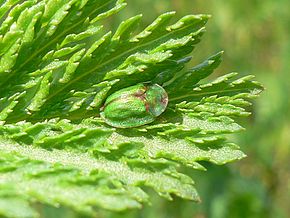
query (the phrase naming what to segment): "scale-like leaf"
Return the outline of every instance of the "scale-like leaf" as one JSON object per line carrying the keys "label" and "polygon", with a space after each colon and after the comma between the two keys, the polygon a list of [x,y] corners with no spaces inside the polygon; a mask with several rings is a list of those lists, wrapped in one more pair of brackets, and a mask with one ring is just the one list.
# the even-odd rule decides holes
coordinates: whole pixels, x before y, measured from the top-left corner
{"label": "scale-like leaf", "polygon": [[[34,202],[57,206],[62,205],[88,215],[96,215],[96,211],[100,209],[119,211],[140,207],[150,200],[144,188],[149,187],[165,198],[172,199],[172,194],[189,200],[200,201],[192,179],[179,171],[183,167],[205,171],[204,161],[216,164],[223,164],[246,157],[239,147],[227,140],[227,135],[244,129],[234,120],[238,117],[250,115],[245,108],[250,104],[248,100],[258,95],[262,88],[251,76],[236,78],[236,73],[227,74],[211,82],[203,82],[221,62],[221,53],[212,56],[202,63],[188,70],[183,69],[190,59],[189,54],[200,39],[209,15],[188,15],[174,22],[175,12],[169,12],[161,15],[151,24],[143,30],[137,29],[142,17],[138,15],[123,21],[114,33],[104,31],[103,21],[124,7],[125,3],[120,0],[75,0],[71,1],[57,0],[30,0],[24,1],[8,0],[1,2],[0,10],[0,163],[0,216],[13,217],[38,217],[37,213],[33,206]],[[167,110],[151,124],[128,129],[119,129],[109,126],[100,117],[100,112],[106,98],[115,91],[140,83],[158,83],[167,91],[169,98]]]}

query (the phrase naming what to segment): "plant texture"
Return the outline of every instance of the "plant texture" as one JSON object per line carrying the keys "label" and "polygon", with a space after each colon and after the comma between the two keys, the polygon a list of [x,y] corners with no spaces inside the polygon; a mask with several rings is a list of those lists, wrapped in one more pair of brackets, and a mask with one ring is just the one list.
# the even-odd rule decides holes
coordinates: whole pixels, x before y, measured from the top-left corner
{"label": "plant texture", "polygon": [[[226,136],[244,129],[234,119],[249,115],[244,108],[250,105],[248,100],[258,95],[262,89],[260,84],[252,80],[253,76],[237,78],[237,73],[229,73],[210,82],[204,81],[221,62],[221,52],[212,56],[200,64],[188,70],[183,67],[190,59],[189,54],[200,39],[209,15],[189,15],[175,21],[175,13],[171,12],[160,15],[155,21],[143,30],[138,31],[141,14],[122,22],[115,32],[107,32],[102,25],[106,19],[123,8],[125,3],[119,0],[2,0],[0,4],[0,147],[0,215],[10,217],[34,217],[38,216],[33,204],[37,202],[54,206],[65,206],[82,213],[93,215],[100,209],[119,211],[140,207],[150,200],[144,188],[149,187],[165,198],[172,199],[172,195],[199,202],[199,196],[190,177],[182,173],[182,167],[200,170],[205,170],[200,161],[206,161],[216,164],[223,164],[243,158],[244,154],[237,145],[227,141]],[[108,126],[100,116],[101,109],[107,97],[114,92],[139,83],[159,84],[167,91],[169,103],[165,112],[152,123],[140,127],[121,129]]]}

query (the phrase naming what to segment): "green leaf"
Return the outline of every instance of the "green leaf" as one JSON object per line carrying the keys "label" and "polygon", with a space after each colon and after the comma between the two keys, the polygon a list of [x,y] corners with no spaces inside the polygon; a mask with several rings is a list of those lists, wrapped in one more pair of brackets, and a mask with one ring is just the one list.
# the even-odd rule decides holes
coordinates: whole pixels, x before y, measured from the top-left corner
{"label": "green leaf", "polygon": [[[207,170],[203,165],[204,161],[219,165],[244,158],[245,154],[234,143],[227,141],[227,135],[244,130],[235,119],[251,114],[245,109],[250,105],[249,100],[259,94],[264,88],[249,75],[238,79],[236,73],[227,74],[210,82],[204,81],[220,63],[222,52],[212,56],[202,63],[186,71],[184,66],[190,59],[190,54],[204,32],[204,27],[209,17],[208,15],[188,15],[174,22],[175,12],[169,12],[161,15],[151,24],[143,30],[137,29],[142,17],[138,15],[123,21],[115,32],[106,32],[103,26],[107,18],[116,13],[126,5],[121,0],[75,0],[71,1],[55,0],[25,1],[7,0],[0,4],[0,161],[0,215],[8,217],[37,217],[38,213],[32,204],[37,202],[54,206],[65,206],[87,215],[96,216],[98,209],[117,211],[139,208],[150,201],[146,187],[152,188],[161,196],[171,200],[173,195],[189,200],[200,201],[193,180],[184,173],[183,167],[194,170]],[[165,112],[151,124],[129,129],[119,129],[109,126],[100,117],[100,111],[107,97],[116,91],[140,83],[158,83],[168,92],[169,104]]]}

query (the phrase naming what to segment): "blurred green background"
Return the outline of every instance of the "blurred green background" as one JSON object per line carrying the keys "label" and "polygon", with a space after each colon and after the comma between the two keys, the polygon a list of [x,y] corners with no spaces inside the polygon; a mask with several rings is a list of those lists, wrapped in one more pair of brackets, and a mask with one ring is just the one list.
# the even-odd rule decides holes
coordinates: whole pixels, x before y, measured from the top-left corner
{"label": "blurred green background", "polygon": [[[152,205],[147,205],[141,210],[118,215],[106,213],[100,217],[157,218],[233,218],[237,217],[250,218],[285,218],[290,216],[290,89],[290,0],[285,0],[229,0],[225,1],[216,0],[127,0],[128,6],[109,22],[115,28],[122,20],[140,13],[144,14],[142,27],[148,25],[161,13],[174,10],[179,17],[188,14],[197,14],[202,13],[211,14],[212,18],[207,25],[207,31],[193,53],[193,61],[188,65],[193,66],[209,56],[221,50],[225,51],[223,63],[216,71],[214,76],[235,71],[242,75],[251,74],[256,75],[258,81],[262,83],[266,88],[261,97],[255,100],[251,109],[254,114],[241,124],[248,129],[231,139],[239,144],[248,157],[240,161],[224,166],[215,166],[207,163],[208,172],[190,171],[202,199],[202,203],[198,204],[178,199],[171,202],[164,200],[152,193]],[[56,211],[51,208],[44,208],[44,217],[78,217],[65,209]]]}

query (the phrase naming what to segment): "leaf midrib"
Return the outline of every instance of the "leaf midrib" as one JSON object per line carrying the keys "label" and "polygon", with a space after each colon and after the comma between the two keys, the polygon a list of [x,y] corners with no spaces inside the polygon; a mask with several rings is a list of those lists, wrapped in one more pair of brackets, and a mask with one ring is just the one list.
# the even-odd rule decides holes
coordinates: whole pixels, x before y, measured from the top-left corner
{"label": "leaf midrib", "polygon": [[173,98],[169,99],[170,102],[185,98],[190,97],[205,95],[217,94],[222,93],[241,92],[239,91],[247,90],[248,88],[244,89],[246,88],[238,88],[240,89],[236,88],[238,89],[227,89],[229,90],[224,89],[216,91],[209,92],[197,93],[185,95],[183,95]]}

